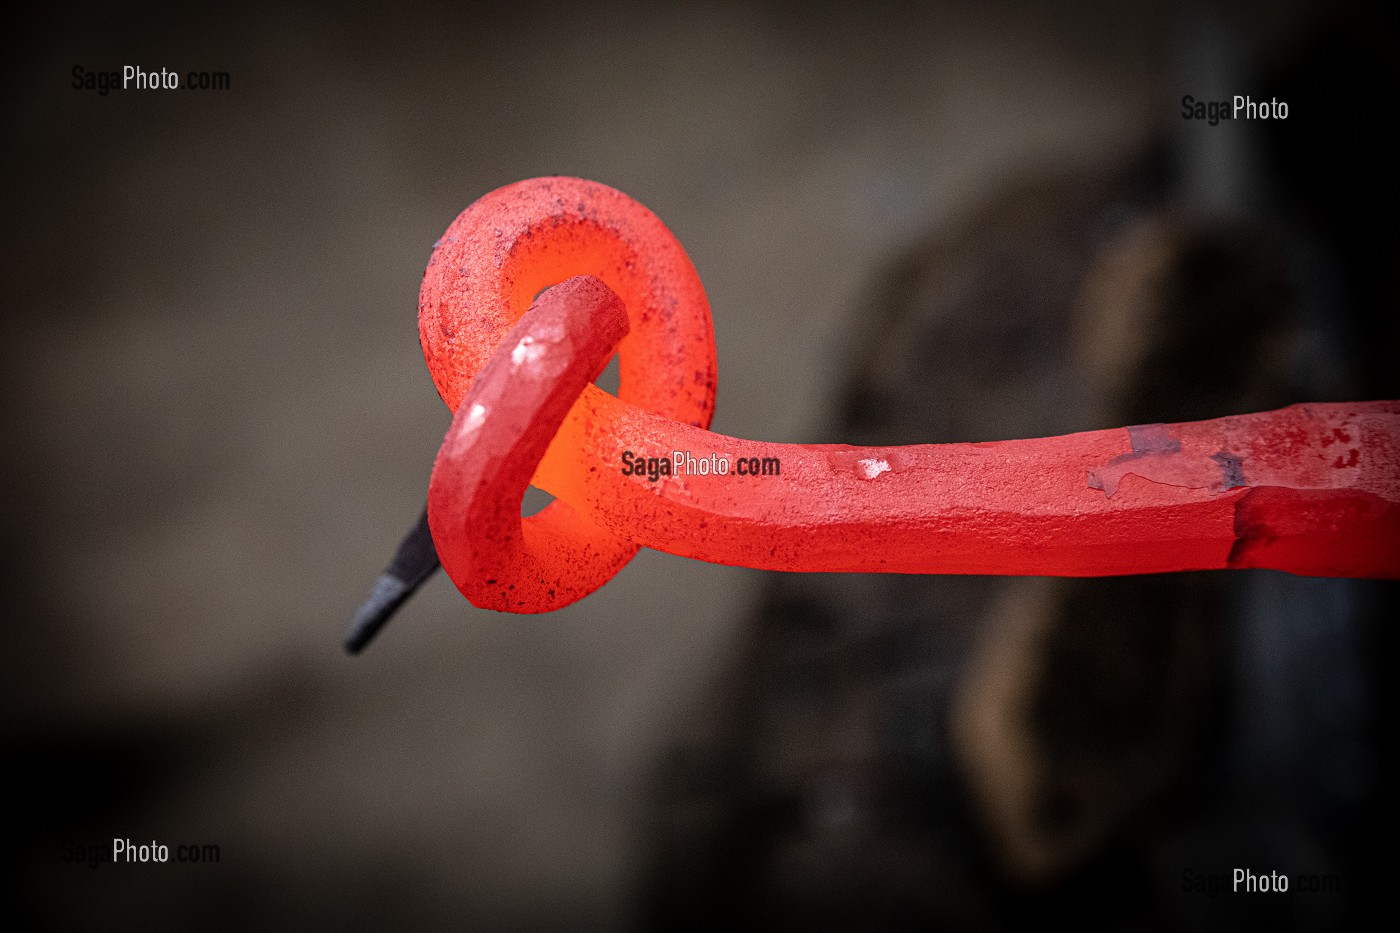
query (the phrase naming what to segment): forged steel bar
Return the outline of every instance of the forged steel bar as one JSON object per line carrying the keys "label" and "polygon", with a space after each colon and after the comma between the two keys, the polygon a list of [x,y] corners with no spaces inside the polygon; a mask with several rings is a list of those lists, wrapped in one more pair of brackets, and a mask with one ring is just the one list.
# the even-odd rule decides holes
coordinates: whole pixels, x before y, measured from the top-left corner
{"label": "forged steel bar", "polygon": [[[1191,423],[1145,425],[1029,440],[874,448],[766,443],[711,433],[716,367],[709,307],[697,274],[677,240],[649,210],[614,189],[576,178],[522,181],[490,193],[460,215],[433,250],[420,297],[420,339],[435,384],[455,415],[433,470],[427,518],[437,553],[457,587],[477,606],[513,612],[549,612],[586,596],[611,578],[642,545],[705,561],[775,570],[1089,576],[1233,568],[1268,568],[1309,575],[1400,578],[1400,401],[1308,405]],[[616,398],[590,383],[617,349],[621,380]],[[531,518],[520,518],[520,498],[531,483],[557,499]],[[412,587],[379,604],[400,604]]]}

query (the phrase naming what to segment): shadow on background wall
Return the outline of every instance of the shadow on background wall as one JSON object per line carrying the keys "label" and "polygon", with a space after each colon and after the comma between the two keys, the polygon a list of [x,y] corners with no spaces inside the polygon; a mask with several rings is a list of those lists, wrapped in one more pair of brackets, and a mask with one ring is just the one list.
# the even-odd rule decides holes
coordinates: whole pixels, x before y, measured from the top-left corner
{"label": "shadow on background wall", "polygon": [[[1184,12],[1156,4],[1080,3],[1069,9],[741,4],[688,8],[402,6],[379,15],[252,5],[228,14],[167,4],[137,15],[94,4],[18,15],[4,61],[7,302],[3,313],[7,593],[3,736],[15,820],[5,848],[10,909],[26,924],[54,928],[491,926],[590,929],[724,925],[1013,928],[1056,914],[1105,925],[1221,927],[1241,903],[1181,891],[1183,875],[1249,867],[1340,878],[1343,892],[1269,902],[1276,926],[1345,924],[1365,900],[1390,734],[1393,587],[1253,574],[1095,582],[771,576],[645,552],[594,597],[547,618],[504,618],[472,609],[442,578],[425,589],[362,658],[339,652],[343,625],[418,508],[447,418],[422,365],[415,328],[416,288],[431,245],[459,210],[490,188],[535,174],[579,174],[619,187],[651,207],[684,242],[711,294],[720,362],[717,431],[783,441],[969,441],[1225,414],[1295,401],[1397,396],[1392,351],[1376,321],[1395,307],[1392,148],[1395,36],[1356,10],[1245,4]],[[72,73],[125,66],[230,72],[224,92],[74,91]],[[1286,124],[1207,126],[1180,119],[1180,96],[1225,96],[1239,90],[1292,102]],[[85,865],[114,838],[218,846],[218,864]]]}

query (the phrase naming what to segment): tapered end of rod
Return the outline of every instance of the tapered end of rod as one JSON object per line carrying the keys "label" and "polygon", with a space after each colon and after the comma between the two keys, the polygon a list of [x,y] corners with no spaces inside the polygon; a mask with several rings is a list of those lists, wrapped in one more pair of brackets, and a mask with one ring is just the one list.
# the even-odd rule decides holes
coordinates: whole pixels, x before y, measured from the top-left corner
{"label": "tapered end of rod", "polygon": [[377,634],[398,609],[441,565],[430,533],[426,508],[414,527],[402,541],[391,564],[376,581],[367,597],[354,616],[344,644],[347,651],[353,655],[358,654]]}

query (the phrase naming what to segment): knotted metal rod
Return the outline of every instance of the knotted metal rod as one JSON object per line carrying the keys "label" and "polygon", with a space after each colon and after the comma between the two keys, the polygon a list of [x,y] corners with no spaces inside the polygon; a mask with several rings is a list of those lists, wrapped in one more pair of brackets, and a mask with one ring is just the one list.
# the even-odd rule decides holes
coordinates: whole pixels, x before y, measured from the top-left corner
{"label": "knotted metal rod", "polygon": [[[1269,568],[1310,575],[1400,578],[1400,401],[1295,405],[1281,410],[1181,424],[1138,426],[1030,440],[892,447],[775,444],[710,433],[716,365],[708,303],[694,269],[674,236],[646,208],[615,190],[576,178],[523,181],[491,193],[463,212],[434,248],[420,298],[420,339],[436,385],[455,415],[434,466],[426,516],[436,554],[463,595],[479,607],[526,613],[558,610],[603,586],[642,545],[705,561],[775,570],[1093,576],[1226,568]],[[432,570],[419,524],[357,618],[355,651]],[[590,384],[616,348],[621,364],[617,398]],[[531,483],[557,497],[539,514],[521,519],[520,498]]]}

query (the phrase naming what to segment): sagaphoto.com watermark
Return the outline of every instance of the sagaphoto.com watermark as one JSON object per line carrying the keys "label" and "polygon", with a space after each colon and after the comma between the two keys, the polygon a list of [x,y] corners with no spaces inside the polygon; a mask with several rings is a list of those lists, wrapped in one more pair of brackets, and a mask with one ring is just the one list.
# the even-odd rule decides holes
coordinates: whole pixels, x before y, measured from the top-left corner
{"label": "sagaphoto.com watermark", "polygon": [[732,460],[727,456],[716,453],[696,455],[684,450],[676,450],[668,456],[645,456],[626,449],[621,455],[620,472],[625,476],[643,477],[654,483],[664,477],[701,476],[779,477],[781,473],[781,460],[776,457],[738,457]]}
{"label": "sagaphoto.com watermark", "polygon": [[1199,872],[1188,868],[1183,870],[1181,877],[1181,890],[1186,893],[1201,894],[1213,899],[1221,895],[1318,894],[1342,894],[1344,889],[1342,877],[1336,874],[1287,873],[1274,870],[1234,868],[1226,872]]}
{"label": "sagaphoto.com watermark", "polygon": [[103,97],[114,91],[229,91],[232,86],[232,72],[225,70],[181,70],[164,67],[148,69],[138,65],[124,65],[117,69],[90,69],[82,64],[72,65],[70,86],[73,90],[93,92]]}
{"label": "sagaphoto.com watermark", "polygon": [[104,865],[127,864],[158,865],[171,863],[192,864],[220,864],[223,854],[220,844],[188,842],[170,844],[152,840],[135,841],[125,838],[114,838],[110,844],[103,842],[81,843],[70,840],[65,841],[62,848],[62,862],[96,869]]}

